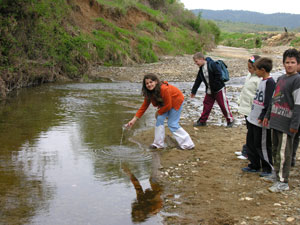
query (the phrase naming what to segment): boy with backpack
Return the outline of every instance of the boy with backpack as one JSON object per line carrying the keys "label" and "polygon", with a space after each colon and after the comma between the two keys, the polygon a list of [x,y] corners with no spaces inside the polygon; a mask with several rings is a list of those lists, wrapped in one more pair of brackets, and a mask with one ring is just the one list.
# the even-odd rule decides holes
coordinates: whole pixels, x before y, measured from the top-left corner
{"label": "boy with backpack", "polygon": [[223,114],[226,119],[227,123],[227,127],[232,127],[234,123],[234,119],[230,110],[229,104],[226,95],[226,90],[223,78],[222,77],[222,71],[224,72],[219,64],[220,62],[217,63],[209,57],[205,57],[201,52],[196,52],[193,57],[194,63],[199,67],[199,71],[196,79],[192,88],[191,94],[191,98],[194,98],[199,87],[202,82],[204,82],[206,89],[206,93],[205,97],[203,101],[203,111],[199,119],[194,124],[194,126],[206,126],[206,122],[208,118],[215,101],[216,101],[221,109]]}
{"label": "boy with backpack", "polygon": [[297,71],[297,66],[300,62],[300,57],[298,51],[295,49],[287,49],[283,55],[283,63],[286,73],[278,78],[272,100],[272,104],[269,108],[262,125],[266,126],[269,124],[273,132],[272,135],[272,147],[275,171],[276,173],[276,177],[270,176],[268,180],[271,180],[275,182],[268,190],[271,192],[280,192],[289,190],[288,180],[290,171],[293,152],[293,143],[295,135],[298,131],[300,122],[300,76]]}

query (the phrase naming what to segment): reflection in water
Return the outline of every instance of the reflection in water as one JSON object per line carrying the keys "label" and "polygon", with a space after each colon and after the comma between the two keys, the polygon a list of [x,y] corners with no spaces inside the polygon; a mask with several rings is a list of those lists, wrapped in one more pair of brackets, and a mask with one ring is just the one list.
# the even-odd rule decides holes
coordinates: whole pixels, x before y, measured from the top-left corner
{"label": "reflection in water", "polygon": [[144,191],[139,181],[125,164],[122,165],[123,170],[129,177],[135,189],[136,193],[136,200],[132,204],[132,221],[135,223],[140,222],[144,222],[148,218],[156,214],[162,209],[163,203],[161,196],[162,192],[162,187],[159,183],[158,174],[158,169],[161,167],[158,152],[153,152],[152,157],[153,158],[152,165],[152,171],[149,180],[151,188],[152,189],[148,188]]}

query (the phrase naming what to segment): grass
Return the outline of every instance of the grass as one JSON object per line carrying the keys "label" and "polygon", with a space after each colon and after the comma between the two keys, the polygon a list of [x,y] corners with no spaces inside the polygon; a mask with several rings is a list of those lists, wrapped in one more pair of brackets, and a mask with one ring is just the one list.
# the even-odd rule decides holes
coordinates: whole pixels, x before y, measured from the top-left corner
{"label": "grass", "polygon": [[262,35],[253,33],[234,33],[222,32],[220,38],[220,43],[223,45],[234,47],[243,47],[249,49],[256,48],[260,48],[262,44],[262,40],[265,36],[266,35]]}

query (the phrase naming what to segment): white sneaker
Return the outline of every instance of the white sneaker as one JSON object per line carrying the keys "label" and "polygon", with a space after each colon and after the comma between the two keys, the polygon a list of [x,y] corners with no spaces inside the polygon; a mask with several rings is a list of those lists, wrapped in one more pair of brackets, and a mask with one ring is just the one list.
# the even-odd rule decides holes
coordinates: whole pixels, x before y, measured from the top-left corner
{"label": "white sneaker", "polygon": [[241,151],[237,151],[236,153],[235,151],[235,155],[239,156],[243,154],[242,153]]}
{"label": "white sneaker", "polygon": [[274,193],[275,192],[280,192],[289,190],[289,188],[288,183],[278,182],[277,181],[274,185],[267,189],[269,190],[269,191]]}
{"label": "white sneaker", "polygon": [[248,158],[242,155],[241,155],[236,158],[240,159],[245,160]]}

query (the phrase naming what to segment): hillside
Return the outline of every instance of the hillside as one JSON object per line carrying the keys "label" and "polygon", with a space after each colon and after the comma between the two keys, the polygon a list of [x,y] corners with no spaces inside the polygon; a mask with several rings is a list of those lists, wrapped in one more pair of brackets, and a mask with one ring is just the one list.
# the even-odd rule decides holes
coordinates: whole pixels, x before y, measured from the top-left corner
{"label": "hillside", "polygon": [[183,5],[173,0],[164,1],[160,0],[111,0],[107,1],[101,0],[0,0],[0,99],[16,89],[48,82],[75,80],[89,80],[91,68],[100,65],[110,66],[115,65],[119,66],[154,62],[158,61],[161,55],[178,55],[207,49],[215,45],[219,38],[220,32],[217,26],[212,22],[198,19],[193,13],[184,9]]}
{"label": "hillside", "polygon": [[289,29],[295,29],[300,27],[300,14],[278,13],[270,14],[266,14],[255,12],[239,10],[212,10],[200,9],[196,9],[191,11],[196,15],[198,15],[200,11],[202,18],[212,20],[218,20],[225,21],[238,22],[254,24],[261,24],[270,26],[274,26],[285,27]]}

